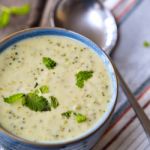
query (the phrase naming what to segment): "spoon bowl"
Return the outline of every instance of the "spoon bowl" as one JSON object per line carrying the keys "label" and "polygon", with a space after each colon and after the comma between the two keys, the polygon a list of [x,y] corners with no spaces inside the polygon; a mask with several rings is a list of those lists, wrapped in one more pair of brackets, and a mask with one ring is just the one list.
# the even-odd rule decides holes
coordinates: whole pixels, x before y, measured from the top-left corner
{"label": "spoon bowl", "polygon": [[111,51],[114,47],[116,43],[117,39],[117,28],[116,23],[114,18],[108,9],[107,9],[97,0],[88,0],[85,4],[85,0],[63,0],[58,2],[54,10],[53,20],[52,18],[51,21],[51,25],[57,26],[58,27],[62,27],[79,33],[82,34],[91,39],[99,46],[105,51],[108,53],[112,52]]}

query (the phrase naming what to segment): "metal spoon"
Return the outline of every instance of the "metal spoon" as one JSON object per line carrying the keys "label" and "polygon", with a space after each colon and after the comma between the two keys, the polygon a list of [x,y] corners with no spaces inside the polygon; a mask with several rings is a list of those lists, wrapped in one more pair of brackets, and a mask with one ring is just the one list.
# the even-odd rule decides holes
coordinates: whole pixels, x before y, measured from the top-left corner
{"label": "metal spoon", "polygon": [[107,53],[110,53],[111,51],[114,47],[116,43],[117,39],[117,28],[115,20],[109,10],[105,9],[106,8],[102,5],[96,2],[93,3],[94,0],[82,1],[84,0],[78,0],[68,1],[64,0],[57,4],[56,8],[53,12],[55,13],[51,17],[50,22],[51,26],[54,26],[63,27],[67,29],[72,30],[84,35],[89,38],[93,40],[98,45]]}
{"label": "metal spoon", "polygon": [[[98,45],[104,49],[107,53],[111,51],[114,46],[116,42],[117,36],[117,29],[116,24],[114,18],[110,12],[110,11],[105,8],[100,2],[99,0],[62,0],[60,1],[59,1],[55,8],[54,13],[54,20],[53,24],[59,27],[61,27],[75,31],[84,35],[88,37],[94,41]],[[129,88],[123,79],[115,65],[113,63],[118,78],[121,86],[125,93],[137,116],[139,119],[144,129],[150,143],[150,121],[144,112],[144,111],[140,106]]]}

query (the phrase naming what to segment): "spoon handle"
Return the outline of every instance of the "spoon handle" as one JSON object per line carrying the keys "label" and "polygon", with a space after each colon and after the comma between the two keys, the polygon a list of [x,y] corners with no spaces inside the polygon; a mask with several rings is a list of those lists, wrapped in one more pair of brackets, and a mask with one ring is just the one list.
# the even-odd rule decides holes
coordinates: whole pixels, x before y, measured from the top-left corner
{"label": "spoon handle", "polygon": [[141,108],[133,94],[132,95],[131,91],[123,79],[116,66],[113,64],[114,66],[114,68],[116,72],[117,76],[121,86],[124,91],[124,92],[126,95],[131,105],[140,121],[142,126],[143,126],[143,130],[144,129],[146,134],[149,141],[150,143],[150,121],[149,119],[142,108]]}

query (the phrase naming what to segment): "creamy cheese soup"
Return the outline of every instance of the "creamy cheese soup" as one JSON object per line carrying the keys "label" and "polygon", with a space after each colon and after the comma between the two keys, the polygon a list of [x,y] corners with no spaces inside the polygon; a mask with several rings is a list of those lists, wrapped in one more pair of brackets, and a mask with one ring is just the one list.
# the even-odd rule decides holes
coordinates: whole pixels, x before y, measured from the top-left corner
{"label": "creamy cheese soup", "polygon": [[112,94],[111,79],[101,59],[85,45],[72,39],[58,36],[40,36],[36,37],[30,38],[21,41],[11,46],[0,54],[0,124],[10,132],[20,137],[33,141],[40,142],[53,141],[68,140],[79,136],[93,127],[101,118],[107,110]]}

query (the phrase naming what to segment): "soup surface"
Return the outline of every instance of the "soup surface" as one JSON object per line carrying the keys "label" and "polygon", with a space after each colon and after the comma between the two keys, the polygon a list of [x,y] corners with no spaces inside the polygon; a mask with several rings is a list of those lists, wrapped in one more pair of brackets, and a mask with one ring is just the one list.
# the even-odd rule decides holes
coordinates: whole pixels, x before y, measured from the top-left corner
{"label": "soup surface", "polygon": [[107,110],[112,94],[111,79],[103,63],[99,58],[96,53],[92,52],[86,45],[72,39],[58,36],[39,36],[37,37],[29,38],[21,41],[8,48],[0,54],[0,124],[15,135],[33,141],[41,142],[52,141],[57,141],[71,139],[79,136],[91,128],[97,123]]}

